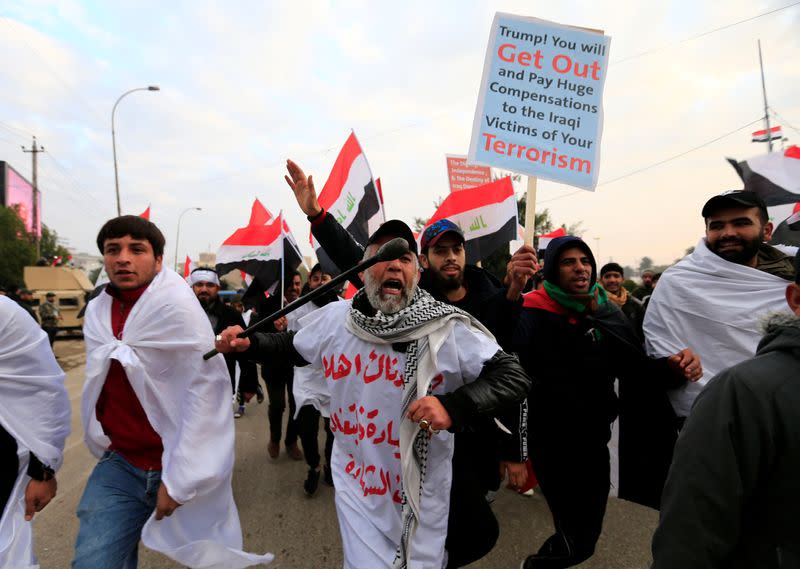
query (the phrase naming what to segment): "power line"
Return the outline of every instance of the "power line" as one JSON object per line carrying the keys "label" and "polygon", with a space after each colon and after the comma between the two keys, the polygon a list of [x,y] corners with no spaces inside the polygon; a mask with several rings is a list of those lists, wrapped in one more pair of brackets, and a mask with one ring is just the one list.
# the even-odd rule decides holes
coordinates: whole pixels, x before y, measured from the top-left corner
{"label": "power line", "polygon": [[737,26],[744,23],[748,22],[800,5],[799,1],[775,9],[716,28],[677,41],[666,45],[641,52],[637,54],[613,61],[610,65],[621,63],[635,59],[684,43],[721,31]]}
{"label": "power line", "polygon": [[[690,153],[710,145],[720,140],[760,122],[763,118],[759,118],[755,120],[717,137],[680,153],[646,166],[639,168],[617,177],[598,183],[597,187],[608,185],[629,177],[643,172],[664,164],[684,156]],[[567,194],[546,200],[541,200],[536,204],[546,203],[566,198],[580,193],[584,193],[584,190],[577,190]]]}
{"label": "power line", "polygon": [[772,107],[770,105],[770,110],[772,110],[773,114],[779,119],[787,126],[792,130],[799,134],[800,134],[800,130],[799,130],[793,126]]}

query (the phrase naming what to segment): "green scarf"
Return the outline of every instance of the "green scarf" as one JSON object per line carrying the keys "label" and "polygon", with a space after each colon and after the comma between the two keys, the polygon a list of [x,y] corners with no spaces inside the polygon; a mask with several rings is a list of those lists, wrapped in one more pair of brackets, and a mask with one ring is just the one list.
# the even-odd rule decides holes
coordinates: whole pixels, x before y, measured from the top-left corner
{"label": "green scarf", "polygon": [[592,312],[596,311],[598,307],[608,303],[608,296],[605,290],[596,282],[586,294],[574,295],[563,291],[560,287],[545,280],[544,287],[549,296],[559,304],[565,308],[577,313]]}

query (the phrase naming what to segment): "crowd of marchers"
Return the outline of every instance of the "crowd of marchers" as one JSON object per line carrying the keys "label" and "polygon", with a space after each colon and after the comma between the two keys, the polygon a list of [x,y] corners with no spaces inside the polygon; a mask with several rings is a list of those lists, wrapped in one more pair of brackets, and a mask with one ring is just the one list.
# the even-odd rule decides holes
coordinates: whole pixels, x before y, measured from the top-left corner
{"label": "crowd of marchers", "polygon": [[[85,442],[98,460],[81,497],[72,568],[134,568],[140,542],[190,568],[228,568],[270,563],[273,555],[246,553],[232,492],[234,424],[251,400],[268,400],[269,433],[265,451],[274,460],[283,451],[309,468],[301,487],[313,497],[321,480],[333,487],[345,568],[460,568],[483,558],[494,548],[504,524],[493,510],[493,495],[504,483],[522,493],[538,484],[552,515],[553,534],[520,561],[523,569],[567,568],[593,556],[612,484],[609,448],[613,423],[619,421],[617,496],[661,511],[652,544],[653,569],[800,568],[800,310],[798,259],[768,244],[772,229],[764,202],[751,191],[735,191],[712,197],[698,213],[705,233],[692,252],[662,274],[644,273],[638,289],[626,290],[624,269],[615,262],[598,267],[590,246],[576,235],[553,239],[542,253],[524,245],[512,255],[503,280],[465,261],[465,234],[447,218],[426,227],[418,239],[402,220],[386,221],[361,245],[320,205],[312,179],[289,160],[287,181],[333,266],[314,265],[305,284],[297,271],[286,275],[283,288],[246,311],[240,302],[222,302],[219,276],[212,268],[195,269],[186,280],[162,266],[165,238],[152,222],[132,215],[110,219],[96,236],[110,282],[88,303],[84,324],[87,364],[80,409]],[[0,568],[35,567],[30,520],[53,499],[70,425],[70,405],[51,346],[59,312],[44,304],[40,307],[41,327],[27,304],[24,290],[0,299]],[[357,293],[345,300],[332,278],[345,271]],[[245,335],[244,328],[290,304],[288,313]]]}

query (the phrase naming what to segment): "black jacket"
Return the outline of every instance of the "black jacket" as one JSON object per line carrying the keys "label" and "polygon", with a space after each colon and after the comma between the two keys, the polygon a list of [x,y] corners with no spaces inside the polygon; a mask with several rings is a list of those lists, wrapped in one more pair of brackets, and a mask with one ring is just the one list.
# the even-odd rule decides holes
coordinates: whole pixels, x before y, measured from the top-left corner
{"label": "black jacket", "polygon": [[[230,326],[239,326],[246,329],[245,321],[240,313],[217,298],[208,305],[203,307],[212,324],[214,335],[218,334]],[[235,353],[224,354],[227,367],[232,381],[235,377],[235,367],[238,360],[240,364],[240,391],[251,393],[255,392],[258,380],[255,366],[247,359]]]}
{"label": "black jacket", "polygon": [[780,315],[769,319],[767,334],[760,343],[755,357],[718,374],[698,396],[680,436],[664,493],[660,522],[653,539],[653,569],[795,569],[800,567],[800,392],[800,317]]}
{"label": "black jacket", "polygon": [[[556,437],[572,433],[584,440],[594,439],[598,445],[608,444],[610,423],[620,414],[620,497],[657,508],[671,458],[671,449],[677,436],[674,415],[665,391],[682,385],[685,380],[670,369],[665,358],[657,360],[648,357],[629,321],[614,303],[606,303],[593,315],[581,315],[566,311],[540,289],[518,303],[518,324],[506,342],[512,344],[524,368],[533,380],[528,403],[531,437]],[[519,445],[509,444],[503,450],[506,459],[516,460]],[[519,424],[507,415],[504,419],[512,432],[519,432]],[[620,380],[620,398],[614,392],[614,378]]]}

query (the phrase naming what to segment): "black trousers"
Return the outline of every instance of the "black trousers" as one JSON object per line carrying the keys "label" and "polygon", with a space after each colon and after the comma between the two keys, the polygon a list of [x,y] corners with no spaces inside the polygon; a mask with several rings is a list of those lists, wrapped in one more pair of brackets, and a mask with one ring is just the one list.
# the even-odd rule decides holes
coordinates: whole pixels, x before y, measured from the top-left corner
{"label": "black trousers", "polygon": [[56,336],[58,331],[57,327],[49,327],[42,326],[43,330],[47,333],[49,340],[50,346],[52,347]]}
{"label": "black trousers", "polygon": [[[310,405],[306,405],[300,408],[296,421],[299,436],[307,465],[311,468],[317,468],[320,464],[320,457],[318,440],[320,412]],[[323,418],[324,428],[326,435],[325,446],[324,450],[326,463],[329,467],[331,464],[331,456],[333,444],[333,434],[330,429],[330,420],[327,418]]]}
{"label": "black trousers", "polygon": [[285,445],[290,446],[296,444],[298,436],[297,424],[294,418],[296,405],[293,394],[293,369],[287,373],[273,373],[264,377],[267,388],[269,400],[268,413],[270,436],[271,441],[277,443],[281,441],[282,431],[283,414],[286,407],[286,402],[288,398],[289,415],[286,430]]}
{"label": "black trousers", "polygon": [[[499,525],[485,496],[490,487],[486,480],[484,464],[488,461],[492,462],[491,452],[481,443],[482,437],[469,432],[455,434],[455,446],[452,464],[453,468],[447,535],[445,545],[448,555],[447,569],[453,569],[467,565],[482,558],[492,550],[499,536]],[[493,468],[497,471],[496,461]]]}
{"label": "black trousers", "polygon": [[535,418],[535,409],[531,416],[529,441],[529,452],[538,481],[550,509],[556,533],[546,540],[535,556],[534,566],[538,569],[563,569],[579,564],[593,555],[597,541],[601,533],[610,484],[610,468],[607,444],[610,437],[610,424],[602,419],[595,421],[586,421],[581,418],[566,422],[563,416],[549,421],[542,414]]}

